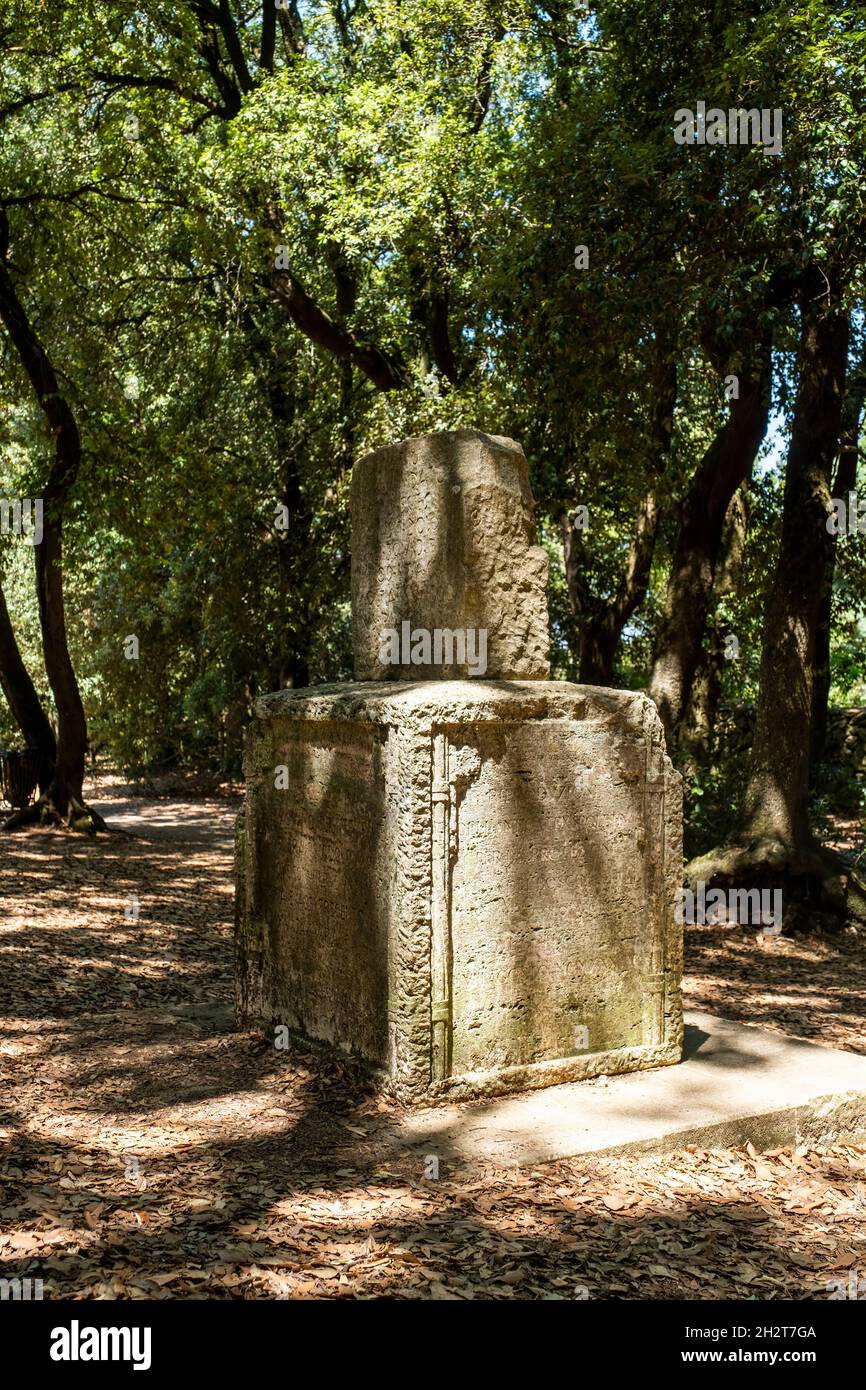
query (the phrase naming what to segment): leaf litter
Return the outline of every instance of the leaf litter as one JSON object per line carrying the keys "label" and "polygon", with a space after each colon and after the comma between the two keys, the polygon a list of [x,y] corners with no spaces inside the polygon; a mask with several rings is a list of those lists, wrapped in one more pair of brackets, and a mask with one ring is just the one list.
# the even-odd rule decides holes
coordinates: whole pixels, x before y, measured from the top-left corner
{"label": "leaf litter", "polygon": [[[301,1048],[279,1053],[255,1033],[234,1031],[232,1020],[232,799],[156,802],[140,802],[138,836],[80,839],[49,829],[5,839],[0,867],[0,1262],[5,1277],[42,1277],[48,1299],[558,1299],[584,1296],[629,1299],[824,1299],[849,1270],[866,1271],[866,1149],[850,1143],[772,1150],[735,1149],[558,1161],[526,1170],[441,1162],[438,1180],[425,1178],[422,1156],[392,1147],[401,1111],[373,1093],[351,1062]],[[731,931],[689,940],[691,1005],[862,1052],[865,963],[850,944],[777,940],[770,951]],[[123,915],[133,893],[141,906],[137,919]]]}

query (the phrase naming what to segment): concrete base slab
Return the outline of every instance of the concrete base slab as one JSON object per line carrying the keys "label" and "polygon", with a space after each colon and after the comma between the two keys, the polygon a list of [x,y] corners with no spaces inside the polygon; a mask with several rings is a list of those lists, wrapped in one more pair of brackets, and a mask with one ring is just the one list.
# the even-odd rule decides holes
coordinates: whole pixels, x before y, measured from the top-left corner
{"label": "concrete base slab", "polygon": [[816,1046],[755,1027],[692,1012],[687,1014],[684,1059],[679,1065],[580,1082],[479,1102],[417,1111],[406,1117],[395,1140],[404,1151],[407,1146],[443,1159],[521,1166],[581,1155],[639,1152],[664,1154],[691,1144],[713,1149],[751,1143],[759,1150],[805,1142],[861,1141],[866,1135],[866,1056]]}

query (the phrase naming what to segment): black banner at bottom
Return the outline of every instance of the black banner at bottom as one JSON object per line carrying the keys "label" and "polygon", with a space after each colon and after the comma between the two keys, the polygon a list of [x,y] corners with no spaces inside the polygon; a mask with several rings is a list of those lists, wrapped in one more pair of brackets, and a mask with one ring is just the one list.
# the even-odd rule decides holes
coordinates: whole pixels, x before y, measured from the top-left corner
{"label": "black banner at bottom", "polygon": [[[395,1379],[403,1333],[460,1335],[460,1344],[487,1373],[495,1369],[501,1352],[512,1358],[517,1347],[529,1351],[524,1336],[514,1339],[520,1323],[541,1337],[545,1363],[554,1355],[599,1359],[610,1371],[690,1369],[700,1374],[708,1367],[732,1368],[758,1366],[773,1374],[797,1367],[825,1375],[857,1361],[863,1335],[863,1315],[857,1301],[841,1297],[823,1302],[688,1302],[648,1303],[569,1300],[514,1302],[306,1301],[0,1302],[4,1364],[37,1373],[51,1383],[84,1383],[112,1376],[213,1375],[218,1383],[263,1366],[279,1368],[293,1381],[299,1374],[340,1373]],[[414,1358],[399,1369],[400,1380],[420,1374]],[[469,1373],[470,1364],[461,1351],[461,1378]]]}

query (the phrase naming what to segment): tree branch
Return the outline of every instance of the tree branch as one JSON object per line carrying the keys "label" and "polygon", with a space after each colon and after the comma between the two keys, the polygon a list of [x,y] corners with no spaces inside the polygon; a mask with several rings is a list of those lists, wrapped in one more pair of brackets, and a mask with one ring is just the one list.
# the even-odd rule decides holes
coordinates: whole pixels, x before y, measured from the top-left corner
{"label": "tree branch", "polygon": [[223,36],[227,53],[239,87],[243,94],[247,94],[253,89],[254,83],[249,71],[229,4],[229,0],[219,0],[219,13],[218,26]]}
{"label": "tree branch", "polygon": [[357,367],[382,391],[403,388],[407,380],[404,366],[398,359],[390,356],[376,346],[362,343],[348,329],[340,327],[311,297],[290,271],[276,271],[269,277],[268,282],[278,301],[298,328],[313,342],[323,347],[339,359],[347,360]]}
{"label": "tree branch", "polygon": [[159,74],[150,76],[131,74],[117,74],[95,71],[90,74],[92,79],[110,86],[113,90],[130,89],[148,89],[169,91],[182,98],[203,106],[213,114],[219,114],[219,108],[208,98],[204,95],[181,86],[173,78]]}
{"label": "tree branch", "polygon": [[50,89],[26,95],[15,100],[0,108],[0,121],[30,106],[54,96],[58,93],[75,90],[81,86],[81,82],[75,81],[59,83]]}

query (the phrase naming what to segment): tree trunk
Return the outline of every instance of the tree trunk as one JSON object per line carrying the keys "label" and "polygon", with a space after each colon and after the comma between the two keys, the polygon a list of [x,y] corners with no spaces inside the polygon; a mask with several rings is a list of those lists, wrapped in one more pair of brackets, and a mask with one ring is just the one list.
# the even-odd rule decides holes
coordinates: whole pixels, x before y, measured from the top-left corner
{"label": "tree trunk", "polygon": [[[292,364],[273,352],[274,337],[263,330],[253,311],[246,312],[244,326],[253,368],[268,402],[282,473],[279,500],[288,512],[288,529],[277,533],[275,541],[279,583],[284,607],[284,625],[280,633],[276,679],[280,687],[299,688],[309,685],[309,661],[313,624],[308,605],[309,573],[317,552],[313,528],[314,517],[305,495],[301,467],[308,443],[299,425],[310,402],[309,395],[298,387]],[[352,378],[351,364],[340,363],[341,400],[344,410],[344,441],[338,466],[346,467],[352,446],[348,418]]]}
{"label": "tree trunk", "polygon": [[614,596],[609,601],[592,595],[583,582],[584,558],[581,534],[571,517],[563,516],[560,523],[563,540],[563,558],[571,608],[576,620],[576,642],[578,651],[577,678],[581,683],[603,686],[612,686],[616,655],[624,626],[646,595],[661,512],[655,492],[649,490],[642,500],[622,580]]}
{"label": "tree trunk", "polygon": [[[83,783],[88,742],[86,720],[78,686],[67,643],[63,589],[62,526],[63,507],[68,486],[57,483],[57,474],[65,469],[67,462],[56,456],[43,497],[45,506],[43,543],[35,548],[37,589],[44,661],[57,712],[58,735],[55,768],[47,798],[59,816],[71,821],[84,810]],[[77,428],[74,441],[57,438],[57,455],[71,447],[78,449]]]}
{"label": "tree trunk", "polygon": [[771,389],[770,345],[762,343],[751,371],[739,375],[739,397],[730,401],[730,413],[700,463],[684,499],[665,600],[665,606],[657,637],[649,693],[657,705],[665,730],[669,751],[676,748],[702,643],[725,519],[731,500],[749,472],[765,434],[769,416]]}
{"label": "tree trunk", "polygon": [[711,764],[713,735],[721,685],[724,656],[721,636],[713,622],[709,620],[705,637],[693,674],[689,700],[680,728],[678,768],[688,780]]}
{"label": "tree trunk", "polygon": [[758,706],[749,779],[746,792],[744,831],[747,840],[775,840],[789,856],[795,856],[809,842],[808,815],[811,727],[819,613],[832,543],[826,524],[829,508],[831,471],[840,435],[848,341],[848,320],[835,301],[827,302],[827,278],[814,266],[806,276],[801,299],[800,374],[786,468],[781,544],[774,579],[765,614]]}
{"label": "tree trunk", "polygon": [[[813,698],[810,782],[814,782],[815,773],[824,756],[826,742],[830,681],[830,648],[832,617],[832,595],[835,570],[837,537],[831,533],[822,585],[815,648],[815,672]],[[866,354],[864,354],[846,387],[843,405],[839,456],[832,495],[847,502],[848,493],[856,488],[859,434],[866,390]]]}
{"label": "tree trunk", "polygon": [[624,627],[646,597],[661,514],[658,487],[668,461],[677,395],[676,363],[669,337],[659,330],[656,335],[656,353],[652,372],[653,406],[650,434],[650,474],[653,480],[639,504],[637,519],[621,580],[613,597],[605,599],[592,594],[585,579],[585,559],[581,532],[569,516],[560,518],[565,573],[571,611],[575,621],[574,639],[578,649],[577,674],[580,683],[610,687],[613,682],[616,656]]}
{"label": "tree trunk", "polygon": [[77,477],[81,454],[79,431],[70,407],[60,390],[55,370],[23,307],[7,267],[8,227],[4,213],[0,225],[0,316],[24,368],[49,427],[54,445],[54,454],[43,493],[43,538],[34,548],[37,592],[45,668],[54,698],[57,715],[57,749],[54,772],[48,791],[40,801],[40,811],[89,828],[105,828],[100,818],[84,806],[83,791],[87,738],[85,714],[67,644],[63,590],[62,516],[68,495]]}
{"label": "tree trunk", "polygon": [[690,696],[680,733],[680,769],[688,777],[711,764],[715,726],[725,660],[725,634],[719,627],[713,616],[718,600],[737,590],[744,555],[749,515],[749,499],[750,475],[734,496],[727,511],[715,568],[715,579],[706,633],[693,676]]}
{"label": "tree trunk", "polygon": [[39,753],[40,791],[44,793],[47,789],[56,758],[56,743],[53,731],[29,674],[22,660],[12,626],[3,592],[0,586],[0,684],[12,714],[20,729],[26,745]]}

